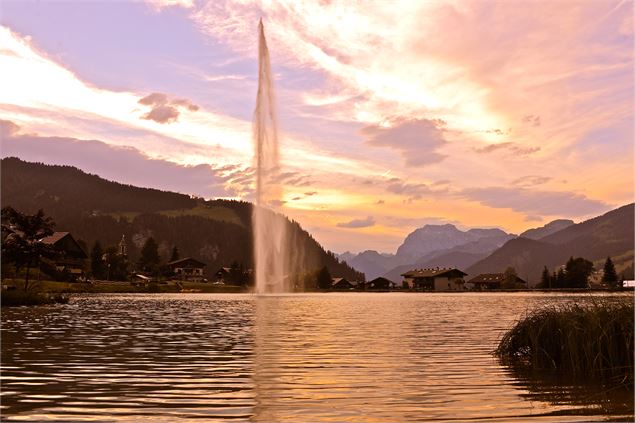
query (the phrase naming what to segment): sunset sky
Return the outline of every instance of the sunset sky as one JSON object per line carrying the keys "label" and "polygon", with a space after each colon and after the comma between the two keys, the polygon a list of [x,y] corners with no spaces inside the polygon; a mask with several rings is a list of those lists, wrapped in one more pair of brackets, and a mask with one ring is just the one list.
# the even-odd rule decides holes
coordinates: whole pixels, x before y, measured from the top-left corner
{"label": "sunset sky", "polygon": [[31,161],[73,165],[111,180],[214,198],[253,199],[251,122],[257,89],[257,24],[262,16],[267,34],[277,93],[284,192],[282,211],[299,223],[327,248],[337,252],[372,249],[393,253],[408,233],[426,223],[452,223],[461,228],[498,227],[516,234],[560,217],[581,221],[634,200],[634,5],[633,1],[379,1],[359,4],[349,1],[289,1],[285,2],[170,0],[124,1],[0,1],[0,133],[3,157],[16,156]]}

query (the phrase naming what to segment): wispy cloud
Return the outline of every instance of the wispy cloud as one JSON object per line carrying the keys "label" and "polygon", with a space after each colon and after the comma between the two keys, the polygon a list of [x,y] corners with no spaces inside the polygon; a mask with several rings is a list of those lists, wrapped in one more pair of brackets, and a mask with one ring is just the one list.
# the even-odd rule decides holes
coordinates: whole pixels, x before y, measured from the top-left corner
{"label": "wispy cloud", "polygon": [[187,99],[169,99],[167,95],[163,93],[153,93],[141,98],[138,102],[139,104],[152,107],[150,108],[152,109],[142,116],[142,119],[152,120],[161,124],[175,122],[180,114],[179,107],[186,108],[189,112],[195,112],[200,108]]}
{"label": "wispy cloud", "polygon": [[407,166],[420,166],[439,162],[443,160],[445,156],[437,151],[446,143],[442,131],[443,122],[418,119],[404,121],[400,120],[393,122],[388,126],[372,125],[362,128],[361,133],[367,137],[367,144],[373,146],[389,147],[400,152]]}
{"label": "wispy cloud", "polygon": [[375,225],[375,220],[371,215],[363,219],[354,219],[350,221],[346,222],[338,223],[337,226],[343,228],[363,228],[370,227]]}
{"label": "wispy cloud", "polygon": [[583,195],[569,192],[563,192],[535,190],[524,188],[492,187],[470,188],[461,191],[460,196],[495,208],[508,208],[520,213],[534,215],[565,216],[584,216],[608,211],[612,206],[602,201],[591,199]]}

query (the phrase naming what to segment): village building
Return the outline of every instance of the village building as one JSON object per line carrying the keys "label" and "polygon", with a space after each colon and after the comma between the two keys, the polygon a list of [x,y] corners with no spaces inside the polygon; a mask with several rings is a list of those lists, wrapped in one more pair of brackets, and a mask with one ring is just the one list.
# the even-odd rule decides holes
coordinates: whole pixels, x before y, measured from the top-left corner
{"label": "village building", "polygon": [[173,261],[167,264],[173,274],[180,280],[197,281],[204,281],[204,268],[206,264],[190,257],[185,258]]}
{"label": "village building", "polygon": [[366,283],[365,286],[366,290],[389,290],[395,288],[395,283],[387,278],[382,277],[378,277]]}
{"label": "village building", "polygon": [[[505,273],[488,273],[486,274],[481,274],[471,279],[467,282],[468,286],[469,286],[475,290],[483,291],[488,290],[496,290],[501,288],[506,280]],[[524,287],[527,287],[527,282],[519,277],[515,276],[514,284],[524,284]]]}
{"label": "village building", "polygon": [[406,283],[414,290],[431,291],[460,291],[465,289],[465,282],[463,278],[467,274],[456,268],[441,268],[437,267],[435,268],[415,269],[401,275]]}
{"label": "village building", "polygon": [[345,291],[355,289],[356,285],[356,284],[350,282],[345,278],[332,278],[331,287],[334,290],[338,290]]}
{"label": "village building", "polygon": [[125,234],[123,234],[118,246],[118,255],[123,256],[121,257],[127,258],[128,254],[127,251],[127,243],[125,238]]}
{"label": "village building", "polygon": [[52,258],[41,258],[41,269],[52,276],[58,279],[64,279],[75,280],[83,276],[88,256],[84,250],[72,236],[69,232],[54,232],[53,234],[40,240],[41,243],[49,245],[57,252],[56,256]]}
{"label": "village building", "polygon": [[232,269],[229,267],[221,267],[215,274],[217,283],[229,283],[232,279]]}

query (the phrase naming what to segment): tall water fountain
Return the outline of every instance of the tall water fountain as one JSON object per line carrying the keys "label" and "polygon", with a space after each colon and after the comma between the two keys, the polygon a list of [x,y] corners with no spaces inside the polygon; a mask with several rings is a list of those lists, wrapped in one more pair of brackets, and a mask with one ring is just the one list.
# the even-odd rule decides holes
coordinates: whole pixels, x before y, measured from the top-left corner
{"label": "tall water fountain", "polygon": [[253,121],[253,135],[255,147],[256,189],[256,204],[252,218],[253,227],[256,293],[282,292],[287,290],[285,279],[288,275],[286,263],[288,255],[286,243],[286,228],[284,219],[276,215],[273,210],[280,206],[282,198],[282,188],[279,177],[280,173],[274,88],[269,55],[262,20],[260,20],[258,28],[259,36],[259,72],[257,98]]}

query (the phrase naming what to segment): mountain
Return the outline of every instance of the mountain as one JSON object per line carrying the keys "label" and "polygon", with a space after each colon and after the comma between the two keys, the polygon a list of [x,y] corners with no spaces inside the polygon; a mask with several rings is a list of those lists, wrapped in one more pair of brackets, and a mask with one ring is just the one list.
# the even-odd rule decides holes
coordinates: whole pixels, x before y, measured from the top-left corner
{"label": "mountain", "polygon": [[[409,234],[399,248],[396,256],[392,259],[393,267],[389,267],[382,276],[397,282],[401,280],[401,274],[413,268],[440,267],[453,267],[464,269],[479,261],[511,239],[516,237],[512,234],[508,234],[499,229],[482,229],[478,228],[462,231],[450,224],[444,225],[426,225]],[[412,257],[417,254],[421,254],[414,259]]]}
{"label": "mountain", "polygon": [[373,250],[367,250],[347,259],[346,262],[354,268],[362,272],[366,275],[367,280],[371,280],[377,277],[381,276],[401,262],[401,260],[393,254],[379,253]]}
{"label": "mountain", "polygon": [[527,230],[519,235],[521,237],[530,239],[537,240],[541,239],[552,234],[575,224],[573,220],[559,219],[548,223],[541,227]]}
{"label": "mountain", "polygon": [[429,253],[449,249],[485,238],[494,237],[503,237],[509,235],[499,229],[471,229],[467,231],[461,231],[451,224],[445,224],[443,225],[426,225],[421,228],[415,230],[406,237],[403,243],[398,249],[396,255],[406,262],[414,262]]}
{"label": "mountain", "polygon": [[[1,160],[1,206],[10,206],[22,212],[33,213],[41,208],[56,221],[56,230],[69,231],[89,249],[98,239],[104,247],[117,245],[123,234],[129,242],[128,254],[133,262],[137,260],[145,240],[152,236],[159,244],[159,252],[166,260],[175,245],[183,257],[192,256],[206,263],[206,271],[209,277],[221,266],[228,266],[235,261],[248,268],[253,266],[253,253],[251,225],[252,205],[246,202],[221,200],[204,200],[177,193],[138,187],[111,182],[69,166],[57,166],[26,162],[16,158],[6,158]],[[294,253],[290,258],[296,272],[314,271],[326,265],[332,275],[357,280],[363,279],[363,275],[337,259],[333,253],[326,251],[298,224],[281,215],[275,217],[285,221],[290,249]]]}
{"label": "mountain", "polygon": [[502,272],[509,266],[513,266],[520,277],[527,279],[531,287],[539,282],[541,273],[544,266],[552,271],[556,267],[564,264],[569,257],[581,257],[593,261],[604,259],[608,256],[614,257],[623,255],[629,257],[629,253],[635,249],[633,235],[635,231],[634,216],[634,204],[629,204],[592,219],[576,224],[571,225],[552,234],[542,238],[538,241],[525,238],[519,238],[511,240],[488,256],[468,268],[466,272],[472,277],[480,273],[489,273]]}

